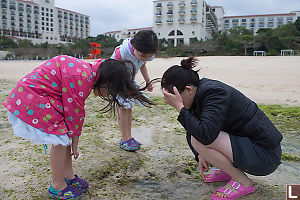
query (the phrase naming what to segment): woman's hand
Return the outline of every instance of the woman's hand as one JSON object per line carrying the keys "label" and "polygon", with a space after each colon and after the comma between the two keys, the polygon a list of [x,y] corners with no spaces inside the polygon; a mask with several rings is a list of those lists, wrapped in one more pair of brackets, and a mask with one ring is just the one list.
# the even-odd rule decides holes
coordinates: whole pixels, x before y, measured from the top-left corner
{"label": "woman's hand", "polygon": [[198,168],[199,170],[201,175],[205,181],[205,176],[203,172],[208,172],[209,170],[208,164],[206,160],[199,155],[198,156],[199,161]]}
{"label": "woman's hand", "polygon": [[170,105],[175,108],[179,113],[182,108],[183,107],[184,107],[182,98],[178,91],[176,87],[174,86],[173,88],[174,94],[169,93],[164,87],[162,91],[162,92],[164,96],[163,101],[165,103]]}
{"label": "woman's hand", "polygon": [[79,157],[79,152],[77,151],[78,147],[78,145],[79,137],[75,137],[77,138],[73,138],[72,141],[72,146],[71,147],[72,151],[71,155],[73,155],[75,160]]}

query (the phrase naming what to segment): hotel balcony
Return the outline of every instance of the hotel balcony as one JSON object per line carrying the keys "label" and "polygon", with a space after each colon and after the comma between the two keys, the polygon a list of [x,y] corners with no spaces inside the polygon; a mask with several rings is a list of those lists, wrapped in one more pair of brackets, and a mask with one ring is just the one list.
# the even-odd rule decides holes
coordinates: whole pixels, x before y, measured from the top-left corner
{"label": "hotel balcony", "polygon": [[209,5],[207,5],[206,8],[206,30],[216,32],[218,31],[218,24],[217,20],[218,21],[216,16],[215,13],[214,13]]}
{"label": "hotel balcony", "polygon": [[26,9],[27,14],[28,13],[31,13],[33,11],[30,9]]}
{"label": "hotel balcony", "polygon": [[16,6],[15,5],[11,5],[10,8],[10,10],[16,10]]}
{"label": "hotel balcony", "polygon": [[182,1],[179,3],[179,7],[185,7],[185,3],[186,2]]}
{"label": "hotel balcony", "polygon": [[194,15],[196,15],[197,14],[197,10],[191,10],[191,14]]}
{"label": "hotel balcony", "polygon": [[168,24],[172,24],[173,23],[173,19],[172,18],[168,18],[170,19],[166,19],[168,20],[166,21]]}
{"label": "hotel balcony", "polygon": [[196,23],[197,22],[197,18],[196,17],[192,17],[191,19],[190,17],[190,22],[192,23]]}
{"label": "hotel balcony", "polygon": [[181,24],[184,24],[185,23],[185,19],[180,19],[177,21]]}
{"label": "hotel balcony", "polygon": [[156,8],[162,8],[162,4],[161,3],[157,3],[156,6]]}
{"label": "hotel balcony", "polygon": [[173,3],[171,2],[170,1],[167,5],[167,7],[172,8],[173,7]]}
{"label": "hotel balcony", "polygon": [[191,3],[192,6],[195,6],[199,3],[195,0],[192,0]]}
{"label": "hotel balcony", "polygon": [[173,11],[171,10],[170,9],[167,13],[167,15],[173,15]]}
{"label": "hotel balcony", "polygon": [[180,10],[179,13],[179,15],[185,15],[185,11],[184,10]]}
{"label": "hotel balcony", "polygon": [[156,11],[156,16],[161,16],[163,14],[161,13],[163,12],[159,11],[157,13]]}
{"label": "hotel balcony", "polygon": [[158,25],[162,24],[162,20],[158,19],[154,22]]}

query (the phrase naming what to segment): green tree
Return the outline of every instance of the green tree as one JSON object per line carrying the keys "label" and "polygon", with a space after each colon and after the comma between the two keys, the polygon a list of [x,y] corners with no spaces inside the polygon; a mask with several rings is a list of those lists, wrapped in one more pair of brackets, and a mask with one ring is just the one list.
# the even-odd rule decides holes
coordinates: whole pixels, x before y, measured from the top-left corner
{"label": "green tree", "polygon": [[299,18],[295,21],[294,25],[295,24],[297,30],[300,31],[300,18]]}
{"label": "green tree", "polygon": [[239,42],[240,41],[244,48],[244,54],[245,56],[248,55],[247,49],[250,48],[251,48],[255,47],[256,43],[254,39],[255,37],[252,35],[240,35],[238,38]]}

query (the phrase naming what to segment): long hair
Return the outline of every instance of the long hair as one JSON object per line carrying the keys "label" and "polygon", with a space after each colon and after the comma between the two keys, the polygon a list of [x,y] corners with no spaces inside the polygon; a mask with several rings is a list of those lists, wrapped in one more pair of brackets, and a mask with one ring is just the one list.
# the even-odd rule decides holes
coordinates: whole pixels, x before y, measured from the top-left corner
{"label": "long hair", "polygon": [[[129,61],[121,61],[113,59],[107,59],[99,65],[98,72],[98,77],[94,85],[94,89],[98,91],[99,97],[109,102],[101,111],[106,112],[112,111],[115,116],[115,113],[117,106],[122,106],[116,97],[120,96],[124,99],[131,98],[139,100],[144,106],[149,106],[154,104],[147,98],[141,94],[141,90],[143,90],[146,88],[138,89],[134,83],[135,66]],[[101,95],[100,87],[106,87],[108,91],[108,95],[106,97]]]}
{"label": "long hair", "polygon": [[183,59],[180,66],[178,65],[174,65],[164,72],[161,82],[161,87],[166,89],[166,90],[174,95],[173,86],[175,86],[180,93],[185,89],[185,87],[189,85],[198,86],[200,78],[199,77],[198,72],[199,70],[196,71],[192,69],[197,66],[198,60],[194,57],[192,56],[187,59]]}

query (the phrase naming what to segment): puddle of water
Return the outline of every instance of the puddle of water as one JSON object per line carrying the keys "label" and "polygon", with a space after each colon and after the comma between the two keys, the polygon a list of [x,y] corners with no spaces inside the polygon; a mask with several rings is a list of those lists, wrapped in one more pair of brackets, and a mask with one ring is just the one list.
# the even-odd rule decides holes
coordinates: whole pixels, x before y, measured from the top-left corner
{"label": "puddle of water", "polygon": [[141,127],[132,128],[132,135],[136,140],[140,142],[144,145],[148,145],[152,143],[152,130],[150,128],[144,127],[143,126]]}
{"label": "puddle of water", "polygon": [[163,150],[157,149],[159,150],[153,149],[148,151],[147,152],[147,153],[151,160],[155,161],[159,161],[163,159],[168,158],[171,156],[171,152]]}
{"label": "puddle of water", "polygon": [[191,200],[196,199],[210,199],[210,193],[215,190],[214,186],[204,186],[200,183],[194,182],[169,182],[163,183],[157,182],[150,180],[142,180],[132,185],[133,187],[130,192],[134,198],[145,199],[187,199]]}

